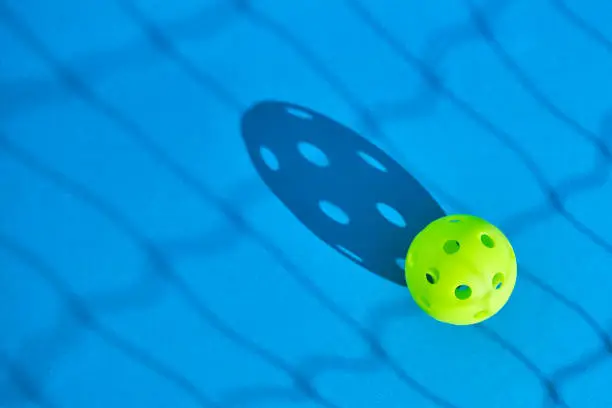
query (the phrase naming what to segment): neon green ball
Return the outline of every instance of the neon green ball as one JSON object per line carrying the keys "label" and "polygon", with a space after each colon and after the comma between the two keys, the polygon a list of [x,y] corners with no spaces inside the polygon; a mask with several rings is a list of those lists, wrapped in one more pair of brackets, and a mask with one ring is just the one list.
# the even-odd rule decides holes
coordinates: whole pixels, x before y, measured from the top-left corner
{"label": "neon green ball", "polygon": [[498,228],[483,219],[469,215],[451,215],[435,220],[423,229],[414,239],[408,251],[405,264],[405,275],[408,288],[415,301],[427,314],[440,321],[456,325],[467,325],[479,323],[493,316],[507,303],[515,286],[517,275],[517,265],[514,251],[508,239]]}

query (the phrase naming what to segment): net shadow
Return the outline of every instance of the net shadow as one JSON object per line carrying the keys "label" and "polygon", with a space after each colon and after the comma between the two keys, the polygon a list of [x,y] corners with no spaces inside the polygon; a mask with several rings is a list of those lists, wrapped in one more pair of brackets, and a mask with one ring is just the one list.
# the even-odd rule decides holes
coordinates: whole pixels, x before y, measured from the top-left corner
{"label": "net shadow", "polygon": [[[378,121],[375,115],[366,108],[364,103],[353,96],[338,78],[331,77],[324,67],[316,59],[316,55],[310,53],[298,44],[285,32],[272,25],[264,18],[258,17],[258,15],[250,12],[245,2],[236,2],[235,5],[240,5],[242,13],[256,23],[272,29],[289,43],[301,50],[306,62],[310,61],[310,66],[320,75],[328,79],[330,83],[339,93],[352,102],[353,108],[362,114],[364,123],[369,124],[369,130],[383,142],[386,138],[378,129]],[[80,95],[114,120],[122,124],[132,133],[136,133],[137,137],[141,136],[128,117],[117,112],[113,107],[103,103],[94,96],[92,96],[85,83],[79,79],[77,75],[63,68],[59,62],[53,57],[53,53],[40,45],[32,35],[19,26],[12,24],[14,28],[28,39],[28,43],[36,50],[46,56],[50,65],[56,68],[66,87]],[[596,162],[592,172],[569,181],[561,187],[550,189],[550,202],[527,217],[523,219],[524,224],[516,230],[528,230],[529,226],[532,221],[541,219],[562,210],[562,201],[573,193],[595,188],[605,181],[605,163]],[[240,104],[234,96],[223,92],[223,86],[202,75],[201,70],[192,65],[176,52],[171,43],[163,32],[161,38],[159,29],[142,20],[136,20],[145,24],[144,28],[153,44],[161,51],[171,56],[181,66],[187,74],[200,79],[199,84],[205,89],[216,95],[220,101],[239,110]],[[444,92],[440,92],[440,82],[436,72],[432,71],[431,66],[423,70],[426,85],[423,89],[428,89],[418,94],[416,102],[400,107],[401,114],[411,116],[417,109],[421,109],[416,115],[423,115],[427,110],[422,107],[433,106],[431,102],[440,97],[449,97]],[[609,357],[609,338],[605,337],[605,330],[597,327],[593,329],[605,340],[608,347],[568,366],[566,370],[553,377],[565,380],[587,371],[591,367]],[[584,31],[609,50],[612,50],[610,43],[603,34],[594,29],[578,16],[570,11],[563,1],[553,1],[560,11],[580,29]],[[227,208],[226,215],[236,225],[240,226],[237,236],[241,237],[245,234],[258,241],[259,237],[243,225],[241,219],[236,214],[235,209]],[[582,224],[574,220],[573,224],[576,229],[591,239],[594,243],[609,249],[610,245],[604,240],[593,233]],[[109,59],[103,58],[110,64],[105,66],[103,71],[107,72],[116,69],[121,69],[125,53]],[[21,371],[13,365],[7,364],[13,368],[11,372],[18,381],[23,390],[35,389],[22,380]],[[187,179],[192,187],[200,192],[206,200],[216,200],[205,192],[192,176],[187,175]],[[267,389],[271,394],[278,393],[277,398],[294,398],[296,394],[304,396],[298,392],[292,391],[288,392],[271,389]],[[384,350],[377,346],[377,342],[372,337],[372,345],[374,352],[381,357],[381,361],[386,361]],[[286,267],[293,271],[291,265],[274,249],[264,242],[263,244],[280,258],[280,262]],[[164,154],[160,155],[148,145],[145,138],[144,146],[163,163],[168,164]],[[477,118],[484,127],[490,129],[495,136],[497,131],[488,121]],[[316,374],[320,369],[316,368],[317,364],[306,365],[307,371]],[[558,294],[557,299],[576,311],[576,307],[571,305]],[[28,393],[34,402],[38,399],[40,404],[45,405],[36,394]],[[379,114],[384,117],[391,109],[384,106]],[[339,313],[333,304],[326,303],[324,299],[323,303],[328,305],[333,313]],[[328,360],[322,359],[320,366],[333,366],[336,364],[330,364]],[[265,392],[255,390],[247,391],[245,395],[256,393],[262,396]],[[386,257],[387,261],[382,262],[378,265],[387,264],[393,255],[390,251]],[[492,341],[503,343],[503,339],[490,335]],[[177,171],[179,175],[185,175],[171,163],[169,167]],[[238,398],[238,402],[246,403],[250,398]],[[606,135],[605,129],[609,129],[604,121],[602,135]],[[304,287],[312,291],[312,286],[306,281]],[[139,15],[132,10],[131,14],[133,18],[138,19]],[[363,335],[362,328],[354,326],[357,332]],[[112,296],[110,301],[101,301],[101,304],[112,304]],[[399,280],[397,275],[386,278],[392,280]],[[128,299],[132,290],[128,290],[124,299]],[[141,354],[135,351],[134,356],[142,359]],[[419,105],[419,101],[429,101],[428,104]],[[358,369],[358,363],[348,369]],[[459,108],[466,109],[466,105],[458,104]],[[345,362],[338,361],[336,365],[342,366]],[[343,179],[348,180],[348,174],[344,174]],[[314,296],[321,296],[315,289]],[[288,186],[282,190],[291,192]],[[468,109],[467,113],[473,116],[473,112]],[[543,379],[543,383],[547,386],[548,380]],[[588,314],[583,313],[585,319],[589,318]],[[151,369],[156,369],[155,364],[151,364]],[[329,238],[333,245],[338,243]],[[320,198],[313,192],[313,198]],[[145,293],[152,288],[145,287]],[[378,321],[385,321],[382,315]],[[339,235],[329,234],[332,238]],[[352,257],[348,253],[344,253],[345,256]],[[389,39],[383,35],[382,40]],[[136,55],[135,59],[139,60],[140,56]],[[191,298],[188,291],[186,297]],[[348,237],[351,242],[354,238]],[[432,57],[433,62],[438,61]],[[555,395],[551,390],[549,394]],[[2,17],[6,21],[6,15]],[[325,230],[319,225],[319,229]],[[428,65],[426,60],[424,66]],[[356,242],[355,247],[359,248]]]}

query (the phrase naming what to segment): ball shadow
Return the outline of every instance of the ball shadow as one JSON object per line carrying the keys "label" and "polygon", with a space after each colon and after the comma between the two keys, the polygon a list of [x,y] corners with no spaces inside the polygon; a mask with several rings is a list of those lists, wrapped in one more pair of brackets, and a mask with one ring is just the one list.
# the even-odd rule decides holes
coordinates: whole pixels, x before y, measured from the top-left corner
{"label": "ball shadow", "polygon": [[403,263],[408,248],[415,235],[433,220],[445,215],[441,207],[421,184],[385,152],[345,126],[311,109],[284,102],[265,101],[255,105],[243,114],[241,125],[242,136],[255,170],[270,190],[302,224],[323,241],[347,258],[375,274],[399,285],[405,285]]}

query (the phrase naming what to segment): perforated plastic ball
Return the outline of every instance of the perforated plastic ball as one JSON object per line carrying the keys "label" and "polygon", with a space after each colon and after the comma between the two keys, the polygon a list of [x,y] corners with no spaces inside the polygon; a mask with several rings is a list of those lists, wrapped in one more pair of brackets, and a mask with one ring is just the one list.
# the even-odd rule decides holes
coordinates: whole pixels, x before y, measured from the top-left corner
{"label": "perforated plastic ball", "polygon": [[517,275],[517,265],[514,251],[508,239],[498,228],[483,219],[469,215],[449,215],[436,220],[424,228],[414,239],[408,251],[405,264],[405,273],[407,285],[412,296],[418,305],[428,314],[439,321],[456,325],[467,325],[479,323],[495,315],[508,301],[515,286]]}

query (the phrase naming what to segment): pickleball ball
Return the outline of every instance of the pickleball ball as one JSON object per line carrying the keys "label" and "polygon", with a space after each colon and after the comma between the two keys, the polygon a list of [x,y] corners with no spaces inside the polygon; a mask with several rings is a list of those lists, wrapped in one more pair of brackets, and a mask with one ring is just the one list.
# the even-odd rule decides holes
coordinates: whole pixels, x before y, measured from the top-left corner
{"label": "pickleball ball", "polygon": [[455,325],[469,325],[481,322],[495,315],[508,301],[515,286],[517,275],[517,265],[514,251],[508,239],[498,228],[483,219],[469,215],[450,215],[438,219],[429,224],[414,238],[407,253],[405,265],[405,274],[407,285],[412,296],[421,309],[437,320]]}

